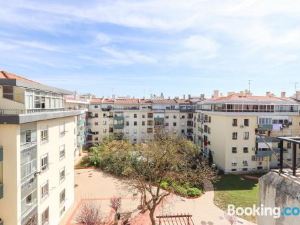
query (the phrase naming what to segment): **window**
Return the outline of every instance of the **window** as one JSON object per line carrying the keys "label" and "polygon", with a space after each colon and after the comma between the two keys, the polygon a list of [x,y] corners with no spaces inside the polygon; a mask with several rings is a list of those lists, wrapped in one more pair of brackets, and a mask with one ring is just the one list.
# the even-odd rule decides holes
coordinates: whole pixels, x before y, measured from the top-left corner
{"label": "window", "polygon": [[248,152],[248,147],[244,147],[243,149],[243,153],[248,153],[249,151]]}
{"label": "window", "polygon": [[41,199],[43,199],[47,197],[49,193],[49,182],[47,181],[43,186],[42,184],[41,191]]}
{"label": "window", "polygon": [[95,137],[94,140],[97,141],[98,141],[98,137]]}
{"label": "window", "polygon": [[95,122],[94,125],[97,126],[98,126],[98,122]]}
{"label": "window", "polygon": [[134,121],[134,126],[137,126],[137,121]]}
{"label": "window", "polygon": [[143,113],[142,118],[145,118],[145,115]]}
{"label": "window", "polygon": [[126,126],[129,126],[129,121],[126,121]]}
{"label": "window", "polygon": [[33,193],[32,193],[28,195],[25,200],[26,204],[29,205],[31,204],[33,199],[32,200],[33,195],[32,197]]}
{"label": "window", "polygon": [[65,172],[65,168],[64,168],[60,170],[59,173],[59,180],[61,184],[65,179],[66,173]]}
{"label": "window", "polygon": [[41,159],[41,170],[42,172],[48,169],[48,154],[46,154],[42,156]]}
{"label": "window", "polygon": [[49,224],[49,208],[47,208],[42,214],[42,220],[41,218],[42,224],[42,225],[46,225]]}
{"label": "window", "polygon": [[176,122],[173,122],[173,126],[176,126],[177,125]]}
{"label": "window", "polygon": [[94,117],[97,118],[98,118],[98,113],[95,113]]}
{"label": "window", "polygon": [[233,132],[232,135],[232,140],[237,140],[237,136],[238,136],[237,132]]}
{"label": "window", "polygon": [[134,118],[137,118],[137,114],[134,114]]}
{"label": "window", "polygon": [[249,132],[244,132],[244,140],[249,140]]}
{"label": "window", "polygon": [[145,121],[142,121],[142,126],[145,126]]}
{"label": "window", "polygon": [[168,125],[169,127],[169,123],[165,123],[166,128]]}
{"label": "window", "polygon": [[175,115],[172,117],[175,119],[178,117]]}
{"label": "window", "polygon": [[149,118],[153,118],[153,113],[148,113],[147,116]]}
{"label": "window", "polygon": [[245,160],[244,159],[243,164],[244,166],[248,166],[248,162]]}
{"label": "window", "polygon": [[43,129],[45,130],[41,130],[41,141],[44,142],[42,141],[47,141],[48,139],[48,129]]}
{"label": "window", "polygon": [[237,163],[236,162],[232,162],[232,166],[237,166]]}
{"label": "window", "polygon": [[60,135],[64,135],[66,131],[65,130],[65,123],[61,123],[59,127],[59,129]]}
{"label": "window", "polygon": [[232,126],[237,126],[238,120],[237,119],[233,119],[232,124]]}
{"label": "window", "polygon": [[164,117],[167,119],[169,119],[169,116],[167,115]]}
{"label": "window", "polygon": [[232,153],[237,153],[237,147],[232,147]]}
{"label": "window", "polygon": [[14,98],[13,93],[13,86],[3,86],[3,98],[7,98],[8,99],[13,100],[13,96]]}
{"label": "window", "polygon": [[249,126],[249,119],[244,119],[244,126]]}
{"label": "window", "polygon": [[25,133],[25,139],[26,143],[30,143],[31,141],[31,130],[26,130]]}
{"label": "window", "polygon": [[61,145],[59,148],[59,158],[61,161],[64,157],[65,159],[65,145]]}
{"label": "window", "polygon": [[65,189],[63,189],[60,193],[59,197],[60,201],[60,204],[63,204],[65,201]]}

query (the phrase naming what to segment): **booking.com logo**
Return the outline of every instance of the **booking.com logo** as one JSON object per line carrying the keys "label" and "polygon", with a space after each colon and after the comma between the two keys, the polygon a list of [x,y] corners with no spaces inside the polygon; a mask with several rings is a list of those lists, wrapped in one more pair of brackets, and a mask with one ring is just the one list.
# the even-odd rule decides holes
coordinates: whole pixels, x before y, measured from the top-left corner
{"label": "booking.com logo", "polygon": [[300,208],[298,207],[286,207],[282,208],[278,207],[266,207],[262,204],[259,206],[254,205],[251,207],[244,207],[246,208],[240,207],[235,207],[234,205],[230,204],[229,204],[227,208],[227,214],[233,216],[244,216],[242,215],[251,216],[271,216],[276,219],[281,217],[294,216],[299,216],[300,218]]}

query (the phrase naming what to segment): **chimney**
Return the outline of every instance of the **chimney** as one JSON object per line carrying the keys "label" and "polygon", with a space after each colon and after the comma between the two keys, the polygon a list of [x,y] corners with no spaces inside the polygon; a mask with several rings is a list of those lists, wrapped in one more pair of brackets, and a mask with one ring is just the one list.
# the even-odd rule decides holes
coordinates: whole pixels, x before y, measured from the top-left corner
{"label": "chimney", "polygon": [[286,98],[286,92],[281,92],[281,98]]}
{"label": "chimney", "polygon": [[300,91],[296,91],[296,99],[299,100],[300,100]]}
{"label": "chimney", "polygon": [[213,98],[218,98],[219,96],[219,90],[214,90],[213,94]]}

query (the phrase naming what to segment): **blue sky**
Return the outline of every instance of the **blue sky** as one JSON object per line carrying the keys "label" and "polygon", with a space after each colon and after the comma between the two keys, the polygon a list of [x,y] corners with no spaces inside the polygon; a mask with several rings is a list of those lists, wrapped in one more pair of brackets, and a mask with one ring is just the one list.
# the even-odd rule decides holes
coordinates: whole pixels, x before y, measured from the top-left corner
{"label": "blue sky", "polygon": [[224,92],[245,90],[248,86],[248,80],[252,80],[251,88],[257,94],[264,94],[267,90],[278,94],[282,91],[287,91],[291,95],[295,90],[295,82],[300,82],[300,2],[293,0],[166,0],[104,0],[94,1],[68,0],[34,1],[0,0],[0,68],[41,82],[82,93],[90,92],[100,96],[109,96],[113,94],[121,96],[127,95],[140,97],[163,93],[167,96],[181,96],[185,94],[199,95],[203,93],[210,95],[215,88]]}

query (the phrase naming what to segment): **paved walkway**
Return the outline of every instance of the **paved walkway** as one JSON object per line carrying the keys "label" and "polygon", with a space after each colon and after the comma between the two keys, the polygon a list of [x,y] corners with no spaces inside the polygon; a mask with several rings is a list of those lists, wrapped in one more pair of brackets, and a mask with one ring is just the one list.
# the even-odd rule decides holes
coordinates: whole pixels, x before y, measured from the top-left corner
{"label": "paved walkway", "polygon": [[[122,198],[122,211],[130,211],[136,208],[139,203],[138,197],[128,190],[128,187],[123,184],[121,180],[94,169],[81,169],[75,171],[75,181],[76,185],[75,192],[75,203],[72,209],[67,214],[61,224],[62,225],[68,225],[73,224],[71,218],[76,216],[74,212],[79,210],[79,206],[83,199],[92,199],[101,202],[101,210],[108,210],[111,197],[117,196]],[[180,213],[192,215],[195,225],[231,225],[224,217],[224,211],[223,211],[213,204],[214,195],[213,186],[210,184],[205,185],[206,192],[200,198],[194,199],[187,199],[173,195],[167,198],[159,208],[156,213],[157,215],[166,214],[175,214]],[[246,225],[256,225],[251,223],[242,219],[239,219],[237,224]],[[145,223],[137,224],[140,225],[146,225]]]}

